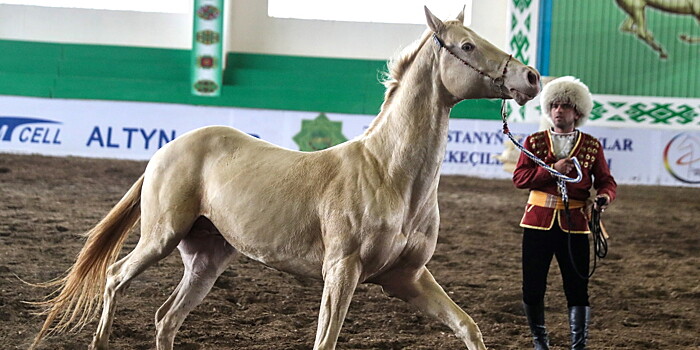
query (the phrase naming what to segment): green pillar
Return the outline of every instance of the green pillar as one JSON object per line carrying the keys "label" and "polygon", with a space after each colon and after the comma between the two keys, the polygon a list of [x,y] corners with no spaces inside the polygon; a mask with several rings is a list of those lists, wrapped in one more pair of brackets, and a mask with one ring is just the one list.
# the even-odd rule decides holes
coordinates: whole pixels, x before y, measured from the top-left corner
{"label": "green pillar", "polygon": [[193,41],[191,55],[191,80],[192,94],[200,96],[220,96],[222,85],[222,42],[224,38],[223,23],[224,0],[194,0]]}

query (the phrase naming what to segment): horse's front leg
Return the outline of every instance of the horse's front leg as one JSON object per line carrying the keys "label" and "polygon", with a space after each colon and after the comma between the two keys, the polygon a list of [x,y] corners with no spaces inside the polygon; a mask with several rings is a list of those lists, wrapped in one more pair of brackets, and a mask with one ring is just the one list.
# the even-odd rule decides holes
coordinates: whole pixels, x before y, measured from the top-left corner
{"label": "horse's front leg", "polygon": [[401,299],[415,306],[423,312],[436,318],[452,329],[456,336],[464,342],[469,350],[485,350],[486,348],[483,342],[482,335],[478,327],[471,317],[457,305],[452,300],[435,280],[427,268],[423,268],[414,272],[402,271],[385,276],[379,283],[387,294]]}
{"label": "horse's front leg", "polygon": [[338,336],[349,307],[352,298],[360,278],[361,267],[358,255],[354,254],[349,256],[339,257],[327,257],[324,266],[324,286],[319,315],[317,332],[315,341],[314,350],[331,350],[335,349]]}
{"label": "horse's front leg", "polygon": [[655,41],[654,37],[651,31],[647,30],[646,16],[645,18],[644,8],[639,8],[630,13],[636,25],[635,30],[637,37],[645,42],[655,51],[659,53],[660,58],[664,59],[668,57],[667,53],[665,51],[659,43]]}

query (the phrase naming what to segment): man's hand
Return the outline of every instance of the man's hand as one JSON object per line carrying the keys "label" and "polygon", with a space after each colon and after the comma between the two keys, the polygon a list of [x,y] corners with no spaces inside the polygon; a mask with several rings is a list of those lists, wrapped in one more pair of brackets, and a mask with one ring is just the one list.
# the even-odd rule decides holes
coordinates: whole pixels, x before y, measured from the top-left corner
{"label": "man's hand", "polygon": [[[601,212],[602,212],[607,208],[610,203],[610,199],[608,195],[606,194],[601,194],[603,195],[598,195],[595,197],[594,204],[594,210]],[[600,205],[598,204],[601,203]]]}
{"label": "man's hand", "polygon": [[575,167],[572,159],[570,158],[563,158],[554,163],[553,168],[562,174],[565,175],[569,174]]}

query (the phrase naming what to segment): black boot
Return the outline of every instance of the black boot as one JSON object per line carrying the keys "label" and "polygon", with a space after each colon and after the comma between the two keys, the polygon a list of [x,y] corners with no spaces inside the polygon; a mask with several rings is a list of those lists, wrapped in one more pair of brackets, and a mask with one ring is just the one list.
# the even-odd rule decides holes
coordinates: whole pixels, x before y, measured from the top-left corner
{"label": "black boot", "polygon": [[527,317],[528,322],[534,341],[534,350],[549,350],[549,340],[545,325],[545,321],[544,304],[534,305],[530,305],[523,303],[524,310]]}
{"label": "black boot", "polygon": [[588,333],[588,326],[590,318],[590,306],[573,306],[569,308],[569,321],[571,332],[571,350],[585,350]]}

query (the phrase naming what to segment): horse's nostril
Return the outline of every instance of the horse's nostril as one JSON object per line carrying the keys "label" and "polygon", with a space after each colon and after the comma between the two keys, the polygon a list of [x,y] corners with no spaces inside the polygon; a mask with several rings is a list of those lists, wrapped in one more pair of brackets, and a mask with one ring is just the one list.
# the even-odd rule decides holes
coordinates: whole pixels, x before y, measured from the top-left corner
{"label": "horse's nostril", "polygon": [[534,73],[531,71],[530,70],[527,74],[528,82],[532,85],[537,85],[538,83],[538,75]]}

